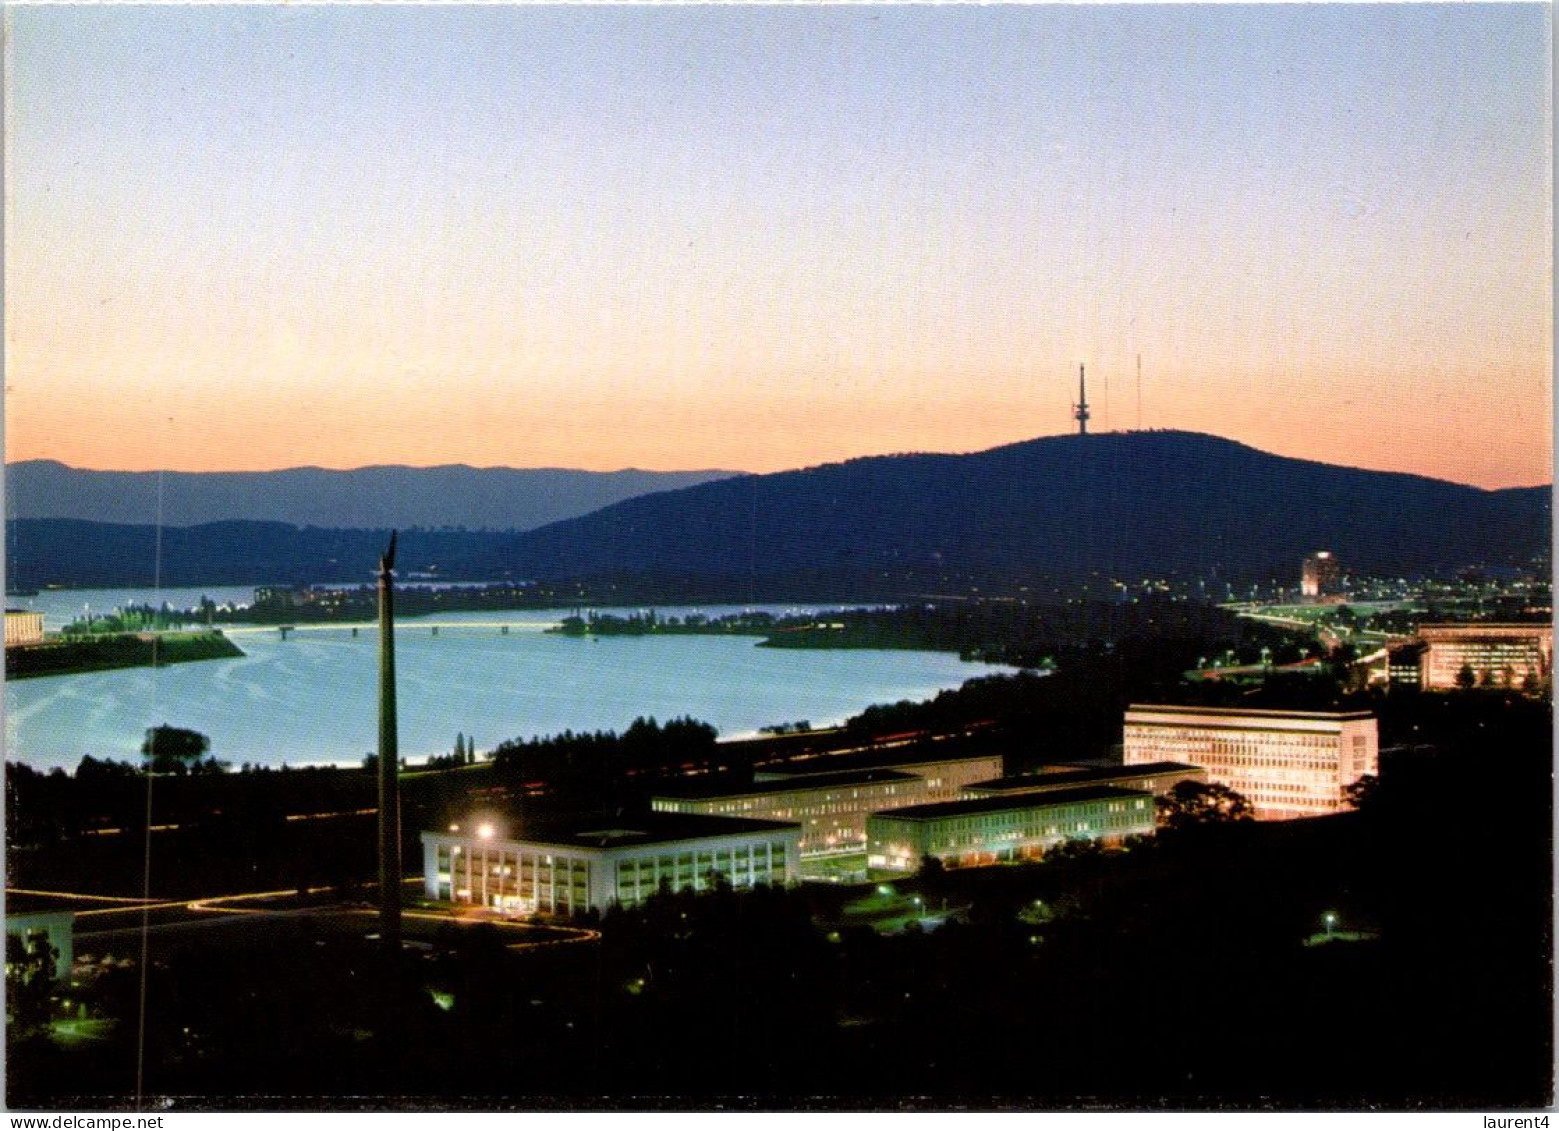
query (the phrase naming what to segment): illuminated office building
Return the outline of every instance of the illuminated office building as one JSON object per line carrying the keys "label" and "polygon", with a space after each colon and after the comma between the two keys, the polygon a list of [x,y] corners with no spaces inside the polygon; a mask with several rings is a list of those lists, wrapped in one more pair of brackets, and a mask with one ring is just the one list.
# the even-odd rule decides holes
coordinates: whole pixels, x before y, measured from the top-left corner
{"label": "illuminated office building", "polygon": [[1007,796],[993,796],[915,806],[873,814],[868,820],[868,863],[873,870],[916,872],[925,856],[935,857],[949,867],[977,866],[1042,858],[1046,851],[1068,840],[1090,840],[1113,846],[1132,836],[1153,834],[1155,827],[1154,797],[1148,791],[1120,789],[1109,785]]}
{"label": "illuminated office building", "polygon": [[795,823],[653,812],[625,818],[510,821],[478,817],[440,832],[423,832],[425,895],[430,899],[474,904],[508,914],[570,915],[640,904],[665,881],[673,891],[710,889],[718,873],[738,891],[760,884],[787,885],[798,882],[801,828]]}
{"label": "illuminated office building", "polygon": [[851,867],[845,857],[859,856],[866,851],[866,820],[872,812],[924,802],[928,796],[928,779],[896,770],[876,769],[842,773],[814,774],[738,786],[716,781],[689,780],[660,788],[650,803],[657,812],[752,818],[796,822],[802,827],[799,848],[804,879],[864,879],[864,860]]}
{"label": "illuminated office building", "polygon": [[1331,814],[1346,806],[1345,788],[1363,776],[1378,774],[1378,733],[1376,719],[1368,712],[1302,712],[1133,704],[1124,715],[1124,761],[1127,766],[1173,761],[1204,767],[1210,782],[1224,785],[1246,796],[1260,819],[1283,819]]}
{"label": "illuminated office building", "polygon": [[1552,625],[1547,623],[1507,624],[1483,623],[1420,625],[1418,634],[1426,649],[1421,664],[1422,688],[1432,690],[1448,690],[1458,687],[1470,674],[1475,686],[1522,687],[1529,680],[1544,681],[1550,678],[1552,670]]}

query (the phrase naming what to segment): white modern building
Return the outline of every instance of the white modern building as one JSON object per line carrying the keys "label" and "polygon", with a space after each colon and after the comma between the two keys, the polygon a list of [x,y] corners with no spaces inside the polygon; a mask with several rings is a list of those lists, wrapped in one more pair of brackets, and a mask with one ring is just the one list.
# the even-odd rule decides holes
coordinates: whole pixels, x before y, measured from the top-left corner
{"label": "white modern building", "polygon": [[1247,797],[1259,819],[1286,819],[1331,814],[1345,807],[1345,789],[1364,775],[1378,775],[1379,753],[1377,720],[1368,712],[1303,712],[1160,705],[1131,705],[1126,712],[1124,724],[1124,761],[1127,766],[1170,761],[1204,767],[1210,782],[1225,785]]}
{"label": "white modern building", "polygon": [[1098,786],[1084,788],[927,804],[873,814],[868,820],[868,861],[871,868],[883,871],[916,872],[927,855],[941,860],[947,867],[963,867],[1041,859],[1046,851],[1068,840],[1090,840],[1113,846],[1132,836],[1154,835],[1156,818],[1153,795],[1145,791]]}
{"label": "white modern building", "polygon": [[709,889],[718,873],[738,891],[760,884],[787,885],[799,882],[801,827],[796,823],[654,812],[625,818],[535,821],[479,816],[441,832],[423,832],[425,894],[430,899],[474,904],[507,914],[574,915],[588,910],[603,911],[613,904],[634,907],[656,891],[664,880],[673,891]]}

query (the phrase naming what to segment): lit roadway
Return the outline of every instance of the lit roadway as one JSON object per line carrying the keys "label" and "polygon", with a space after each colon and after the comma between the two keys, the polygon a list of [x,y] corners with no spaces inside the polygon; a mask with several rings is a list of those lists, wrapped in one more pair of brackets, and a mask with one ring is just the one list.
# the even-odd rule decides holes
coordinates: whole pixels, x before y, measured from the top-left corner
{"label": "lit roadway", "polygon": [[[142,932],[164,934],[262,920],[321,917],[339,921],[344,917],[360,917],[367,927],[377,920],[377,910],[344,904],[301,907],[255,905],[296,897],[298,889],[210,896],[187,900],[142,900],[137,898],[7,887],[6,893],[88,903],[111,904],[76,911],[75,939],[82,943],[141,937]],[[485,922],[498,929],[549,936],[506,943],[508,950],[519,951],[598,940],[600,932],[586,928],[544,925],[500,917],[473,910],[439,912],[402,909],[402,919],[468,927]],[[126,916],[158,912],[158,923],[121,923]],[[90,930],[82,930],[82,919],[117,916]],[[312,895],[333,890],[319,887],[303,894]],[[402,881],[407,884],[421,884],[418,878]]]}

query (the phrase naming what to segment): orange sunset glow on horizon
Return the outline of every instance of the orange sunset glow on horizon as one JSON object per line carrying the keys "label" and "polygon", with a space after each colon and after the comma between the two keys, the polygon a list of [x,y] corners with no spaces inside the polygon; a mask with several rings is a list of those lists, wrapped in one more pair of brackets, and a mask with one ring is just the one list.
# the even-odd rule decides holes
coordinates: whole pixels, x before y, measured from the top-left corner
{"label": "orange sunset glow on horizon", "polygon": [[8,14],[13,55],[7,164],[6,461],[49,459],[91,469],[213,471],[385,464],[774,471],[896,451],[972,451],[1070,430],[1079,362],[1087,364],[1093,430],[1180,429],[1218,434],[1281,455],[1504,488],[1552,480],[1552,337],[1547,8],[1539,5],[1343,6],[1286,7],[746,8],[16,8]]}

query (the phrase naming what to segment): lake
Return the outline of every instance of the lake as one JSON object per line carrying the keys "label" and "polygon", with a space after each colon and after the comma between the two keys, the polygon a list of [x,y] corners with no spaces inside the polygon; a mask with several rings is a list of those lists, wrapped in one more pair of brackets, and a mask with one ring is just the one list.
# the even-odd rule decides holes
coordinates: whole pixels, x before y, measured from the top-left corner
{"label": "lake", "polygon": [[[411,763],[452,750],[457,732],[473,737],[480,752],[510,738],[599,729],[623,730],[635,717],[691,715],[715,725],[725,738],[752,734],[761,726],[805,719],[817,726],[838,722],[873,703],[926,698],[976,676],[1010,668],[962,662],[952,654],[902,651],[765,649],[753,637],[690,636],[571,638],[543,633],[568,610],[439,614],[439,632],[413,618],[398,623],[396,637],[400,749]],[[331,627],[294,633],[285,642],[276,631],[232,631],[244,658],[36,679],[5,684],[6,758],[41,768],[74,769],[84,755],[136,761],[145,729],[164,723],[200,731],[211,738],[213,756],[232,764],[358,764],[377,742],[377,630]],[[139,591],[116,602],[151,600],[151,591]],[[676,616],[692,610],[658,606],[657,612]],[[115,607],[88,597],[95,613]],[[508,634],[481,624],[509,621]],[[78,610],[85,599],[79,591],[69,598]],[[716,616],[728,608],[705,607],[698,610]],[[794,607],[758,606],[780,614]]]}

